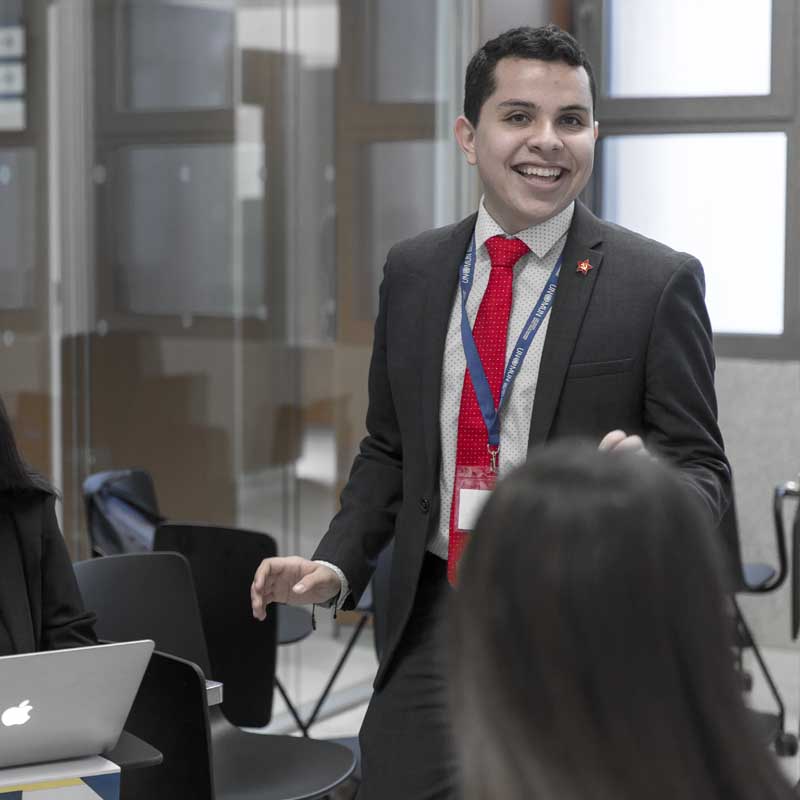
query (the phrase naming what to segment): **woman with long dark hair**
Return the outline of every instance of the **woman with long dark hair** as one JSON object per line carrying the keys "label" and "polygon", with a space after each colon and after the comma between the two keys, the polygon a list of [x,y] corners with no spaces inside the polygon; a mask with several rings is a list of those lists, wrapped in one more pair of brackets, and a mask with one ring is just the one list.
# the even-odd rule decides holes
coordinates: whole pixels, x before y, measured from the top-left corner
{"label": "woman with long dark hair", "polygon": [[499,483],[480,518],[461,567],[453,611],[452,642],[453,704],[465,800],[775,800],[794,796],[763,741],[754,733],[733,669],[719,553],[703,509],[672,470],[643,457],[600,453],[591,448],[566,444],[543,449],[524,466]]}
{"label": "woman with long dark hair", "polygon": [[29,469],[20,457],[4,405],[0,400],[0,655],[91,645],[97,643],[93,628],[94,616],[84,609],[70,561],[55,515],[56,494],[44,479]]}

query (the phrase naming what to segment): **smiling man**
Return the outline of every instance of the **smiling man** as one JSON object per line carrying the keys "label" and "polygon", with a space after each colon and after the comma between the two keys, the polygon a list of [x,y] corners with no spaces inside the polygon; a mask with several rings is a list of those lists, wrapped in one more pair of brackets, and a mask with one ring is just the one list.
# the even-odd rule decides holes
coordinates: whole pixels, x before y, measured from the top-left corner
{"label": "smiling man", "polygon": [[455,123],[455,137],[469,164],[476,166],[485,191],[477,213],[455,225],[422,234],[391,249],[384,270],[370,372],[367,429],[337,513],[311,561],[297,557],[268,559],[258,566],[251,590],[254,615],[263,619],[269,602],[332,603],[352,609],[367,585],[380,551],[394,542],[385,648],[362,732],[362,800],[410,800],[458,796],[447,712],[447,665],[440,646],[450,588],[476,516],[498,476],[524,461],[530,449],[558,437],[586,436],[604,449],[640,449],[673,462],[716,519],[728,503],[730,477],[717,424],[713,379],[714,361],[701,265],[694,258],[596,218],[576,199],[591,176],[598,127],[594,115],[596,90],[591,65],[575,40],[557,27],[514,29],[485,44],[472,58],[466,74],[464,113]]}
{"label": "smiling man", "polygon": [[475,95],[465,102],[465,114],[456,120],[455,134],[469,164],[477,166],[485,191],[484,200],[485,211],[510,235],[550,219],[569,207],[585,186],[592,172],[598,127],[594,120],[592,82],[586,69],[560,61],[552,62],[507,56],[499,61],[490,75],[476,69],[473,76]]}

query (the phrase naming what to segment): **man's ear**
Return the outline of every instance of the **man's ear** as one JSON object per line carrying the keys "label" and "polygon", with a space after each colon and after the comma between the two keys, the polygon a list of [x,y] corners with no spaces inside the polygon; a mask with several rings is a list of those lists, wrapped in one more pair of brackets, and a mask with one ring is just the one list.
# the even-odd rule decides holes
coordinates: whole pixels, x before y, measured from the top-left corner
{"label": "man's ear", "polygon": [[477,163],[477,159],[475,149],[476,130],[468,119],[461,114],[455,121],[454,132],[456,140],[460,148],[465,155],[468,164],[475,166]]}
{"label": "man's ear", "polygon": [[597,141],[599,134],[599,124],[596,120],[594,123],[594,140]]}

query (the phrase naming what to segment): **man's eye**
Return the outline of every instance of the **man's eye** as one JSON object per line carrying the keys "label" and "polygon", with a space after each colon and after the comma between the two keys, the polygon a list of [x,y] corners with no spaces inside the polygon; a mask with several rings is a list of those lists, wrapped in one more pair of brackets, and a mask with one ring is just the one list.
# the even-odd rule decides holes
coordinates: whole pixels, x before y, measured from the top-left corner
{"label": "man's eye", "polygon": [[562,122],[569,127],[578,127],[583,125],[582,121],[578,116],[570,115],[562,118]]}
{"label": "man's eye", "polygon": [[529,119],[528,115],[520,112],[518,112],[507,116],[507,121],[519,124],[525,124]]}

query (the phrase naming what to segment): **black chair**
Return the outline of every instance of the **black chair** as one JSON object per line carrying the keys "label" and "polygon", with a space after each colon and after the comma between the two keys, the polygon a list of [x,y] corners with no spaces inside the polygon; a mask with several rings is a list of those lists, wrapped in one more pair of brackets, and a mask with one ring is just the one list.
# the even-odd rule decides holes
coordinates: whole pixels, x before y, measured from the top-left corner
{"label": "black chair", "polygon": [[743,649],[751,649],[757,664],[766,682],[777,708],[777,713],[752,711],[753,717],[765,740],[773,743],[777,754],[781,756],[795,756],[798,751],[798,737],[786,729],[785,704],[736,599],[736,594],[762,594],[775,591],[785,582],[788,572],[787,552],[780,505],[776,499],[773,507],[775,540],[778,563],[777,568],[767,563],[746,563],[742,561],[739,530],[735,504],[733,499],[721,522],[719,528],[728,558],[728,570],[735,629],[735,643],[737,647],[737,664],[745,690],[752,686],[752,678],[743,669],[741,655]]}
{"label": "black chair", "polygon": [[[96,473],[87,477],[83,484],[83,491],[89,535],[93,555],[99,556],[135,552],[147,552],[154,549],[155,528],[166,519],[160,512],[152,477],[146,470],[137,468]],[[310,635],[313,629],[311,615],[306,609],[281,605],[277,610],[279,646],[298,642]],[[296,722],[305,733],[306,728],[280,680],[276,677],[275,686]]]}
{"label": "black chair", "polygon": [[[274,604],[273,609],[277,621],[278,635],[278,644],[282,646],[302,641],[313,632],[313,623],[311,614],[303,608],[282,604]],[[299,711],[291,700],[285,688],[276,674],[275,679],[275,686],[282,698],[289,712],[304,736],[309,737],[308,727],[301,718]]]}
{"label": "black chair", "polygon": [[[282,644],[304,639],[311,632],[311,616],[307,610],[285,605],[276,605],[263,624],[252,619],[248,589],[257,565],[262,559],[277,556],[277,544],[269,534],[241,529],[199,524],[164,522],[156,529],[154,550],[180,552],[189,561],[197,593],[215,678],[225,684],[223,709],[230,722],[241,726],[262,727],[270,721],[272,689],[268,675],[275,675],[274,650],[267,671],[258,663],[247,664],[234,655],[235,643],[263,651],[264,636],[261,626],[277,626]],[[296,723],[305,732],[301,717],[276,676],[274,681]],[[230,587],[228,591],[219,592],[220,585]]]}
{"label": "black chair", "polygon": [[161,765],[143,770],[122,773],[120,797],[126,800],[166,800],[170,798],[191,798],[195,800],[215,800],[215,793],[208,706],[206,699],[205,679],[199,667],[193,662],[155,651],[148,666],[126,723],[127,730],[148,741],[159,740],[163,754]]}
{"label": "black chair", "polygon": [[[791,578],[791,639],[796,640],[800,631],[800,502],[796,507],[792,527],[792,555]],[[776,525],[784,536],[783,521],[783,504],[786,499],[800,500],[800,477],[795,481],[790,481],[776,487],[774,494],[774,512]]]}
{"label": "black chair", "polygon": [[[220,705],[207,706],[205,676],[219,679],[212,670],[191,570],[186,558],[177,553],[162,552],[113,556],[76,563],[75,570],[85,603],[98,614],[96,629],[99,637],[119,641],[147,637],[154,639],[158,650],[189,662],[191,669],[174,660],[162,670],[182,675],[180,686],[162,712],[157,702],[150,700],[152,722],[145,724],[148,715],[144,698],[127,728],[165,753],[163,766],[150,771],[153,777],[142,794],[133,794],[134,800],[182,797],[215,800],[293,800],[322,798],[351,775],[356,762],[348,748],[328,742],[243,732],[228,720]],[[196,783],[211,780],[209,792],[196,794],[191,791],[172,794],[162,786],[179,787],[188,770],[177,747],[175,725],[190,723],[169,718],[178,712],[168,704],[180,701],[195,695],[195,710],[190,713],[193,746],[202,751],[201,727],[207,724],[209,732],[210,767]],[[276,643],[274,622],[264,624],[251,619],[255,635],[228,639],[231,650],[227,663],[242,661],[241,674],[249,669],[266,675],[262,678],[265,689],[258,712],[263,717],[270,701]],[[157,658],[153,677],[144,684],[152,690],[148,697],[158,693],[162,660]],[[222,603],[233,587],[222,582],[226,571],[221,567],[217,589]],[[249,610],[246,581],[242,604]],[[205,715],[205,722],[198,722],[197,714]],[[148,780],[144,773],[138,779],[142,784]],[[239,709],[235,701],[228,711]],[[233,686],[233,698],[240,697]]]}
{"label": "black chair", "polygon": [[276,659],[275,643],[277,618],[270,614],[262,624],[253,618],[248,590],[255,568],[261,559],[276,556],[277,547],[273,537],[263,533],[195,524],[164,523],[155,530],[154,551],[169,551],[182,554],[189,564],[199,607],[210,663],[210,674],[224,685],[222,710],[229,721],[236,726],[263,727],[270,722]]}

